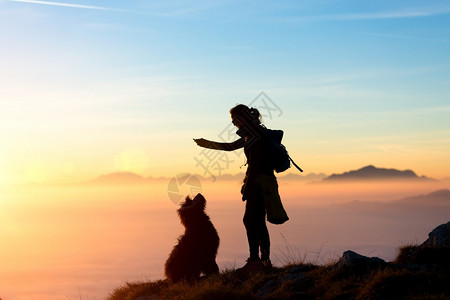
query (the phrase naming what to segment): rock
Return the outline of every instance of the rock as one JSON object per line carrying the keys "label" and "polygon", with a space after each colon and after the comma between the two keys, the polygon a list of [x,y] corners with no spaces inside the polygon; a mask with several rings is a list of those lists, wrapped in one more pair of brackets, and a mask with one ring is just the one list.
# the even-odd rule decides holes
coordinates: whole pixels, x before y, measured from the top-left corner
{"label": "rock", "polygon": [[364,256],[352,251],[348,250],[343,253],[343,255],[335,265],[338,268],[342,267],[347,268],[362,268],[364,269],[369,268],[371,269],[385,266],[387,263],[383,259],[376,257],[368,257]]}
{"label": "rock", "polygon": [[448,222],[437,227],[427,235],[430,237],[423,243],[422,242],[421,247],[443,247],[450,246],[450,222]]}
{"label": "rock", "polygon": [[281,286],[281,280],[279,279],[274,279],[267,281],[258,291],[257,293],[257,297],[260,298],[266,297],[268,295],[273,292]]}
{"label": "rock", "polygon": [[287,274],[278,278],[275,278],[268,281],[258,290],[257,295],[258,298],[262,298],[267,297],[281,287],[283,283],[290,282],[296,284],[300,284],[311,269],[309,266],[295,266],[290,268]]}

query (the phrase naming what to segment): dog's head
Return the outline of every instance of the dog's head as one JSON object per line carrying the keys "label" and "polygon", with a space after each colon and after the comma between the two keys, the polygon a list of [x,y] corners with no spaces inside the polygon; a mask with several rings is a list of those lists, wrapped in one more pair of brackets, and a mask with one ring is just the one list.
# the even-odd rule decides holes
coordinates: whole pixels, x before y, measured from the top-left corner
{"label": "dog's head", "polygon": [[196,209],[204,210],[206,202],[206,201],[202,194],[198,193],[194,198],[195,199],[191,199],[188,195],[185,200],[185,201],[180,203],[180,206],[179,211],[189,210],[194,209],[198,210]]}
{"label": "dog's head", "polygon": [[198,193],[192,200],[188,195],[185,200],[185,201],[180,203],[180,208],[178,209],[178,213],[182,222],[186,224],[187,219],[191,218],[195,218],[195,216],[199,214],[203,214],[206,205],[206,201],[202,194]]}

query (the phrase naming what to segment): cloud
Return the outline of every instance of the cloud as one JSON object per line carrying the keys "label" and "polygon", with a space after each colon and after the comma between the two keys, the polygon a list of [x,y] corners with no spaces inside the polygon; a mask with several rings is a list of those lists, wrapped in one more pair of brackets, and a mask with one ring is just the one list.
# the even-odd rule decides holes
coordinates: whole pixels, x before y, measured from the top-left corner
{"label": "cloud", "polygon": [[85,9],[106,11],[128,13],[136,14],[159,17],[174,17],[187,15],[191,14],[195,12],[202,11],[218,6],[220,4],[199,4],[195,6],[190,5],[185,7],[177,8],[173,7],[169,10],[157,12],[149,12],[145,10],[139,10],[123,9],[101,6],[96,6],[63,2],[52,1],[30,0],[5,0],[11,2],[18,2],[22,3],[42,5],[53,6],[65,7],[70,8]]}
{"label": "cloud", "polygon": [[407,152],[406,151],[407,149],[406,150],[405,146],[398,144],[380,144],[375,147],[382,151],[381,152],[394,154]]}
{"label": "cloud", "polygon": [[98,10],[103,11],[120,12],[124,13],[145,14],[149,14],[141,11],[122,9],[114,8],[101,6],[97,6],[78,4],[62,2],[49,1],[31,0],[7,0],[10,2],[17,2],[31,4],[44,5],[51,6],[55,6],[80,9]]}
{"label": "cloud", "polygon": [[76,4],[59,2],[44,1],[30,0],[8,0],[11,2],[18,2],[36,4],[46,5],[57,6],[67,7],[85,9],[104,10],[116,10],[110,8],[97,6],[85,5]]}
{"label": "cloud", "polygon": [[430,7],[426,8],[412,8],[394,11],[369,12],[367,13],[349,13],[333,14],[302,16],[295,17],[289,18],[285,18],[281,21],[294,21],[306,22],[329,21],[354,21],[393,19],[411,18],[426,17],[449,14],[450,12],[450,7]]}
{"label": "cloud", "polygon": [[367,20],[382,19],[405,18],[422,17],[431,16],[437,14],[436,12],[428,11],[401,11],[397,12],[389,12],[371,13],[347,14],[326,16],[324,17],[333,20]]}

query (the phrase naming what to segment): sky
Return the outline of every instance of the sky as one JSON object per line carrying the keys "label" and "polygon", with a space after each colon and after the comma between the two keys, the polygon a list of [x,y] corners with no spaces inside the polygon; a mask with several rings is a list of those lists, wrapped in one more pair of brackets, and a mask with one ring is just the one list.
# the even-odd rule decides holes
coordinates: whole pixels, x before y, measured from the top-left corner
{"label": "sky", "polygon": [[118,1],[54,1],[0,0],[0,185],[21,182],[48,183],[67,183],[88,180],[107,173],[125,171],[153,177],[171,177],[184,172],[206,175],[235,174],[243,171],[244,157],[239,153],[212,154],[202,151],[191,139],[201,137],[213,140],[231,139],[229,109],[238,103],[251,104],[260,109],[265,126],[285,130],[284,143],[292,157],[308,173],[339,173],[371,164],[380,167],[411,169],[420,175],[438,178],[448,178],[450,166],[450,3],[446,1]]}

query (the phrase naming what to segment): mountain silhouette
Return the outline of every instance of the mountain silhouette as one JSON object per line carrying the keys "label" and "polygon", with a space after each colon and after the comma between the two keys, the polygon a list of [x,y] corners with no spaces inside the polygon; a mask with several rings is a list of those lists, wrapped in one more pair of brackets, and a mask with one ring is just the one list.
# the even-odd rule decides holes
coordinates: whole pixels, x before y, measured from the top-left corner
{"label": "mountain silhouette", "polygon": [[[140,184],[152,181],[153,180],[170,180],[173,178],[167,177],[144,177],[135,173],[131,172],[115,172],[101,175],[94,179],[84,182],[86,184],[100,184],[104,185],[111,184]],[[279,177],[278,180],[310,181],[319,181],[328,176],[322,173],[319,174],[313,173],[305,175],[290,174],[284,175]],[[216,176],[215,180],[222,181],[233,181],[241,183],[246,174],[243,173],[233,174],[223,174],[219,176]],[[197,174],[191,174],[185,173],[188,175],[192,175],[202,181],[211,181],[211,177],[207,177]]]}
{"label": "mountain silhouette", "polygon": [[450,203],[450,190],[448,189],[441,189],[427,194],[414,196],[401,199],[390,202],[390,203],[395,204],[407,205],[416,204],[424,204],[428,205],[433,204],[445,204]]}
{"label": "mountain silhouette", "polygon": [[146,182],[146,179],[140,175],[130,172],[114,172],[116,173],[111,173],[102,175],[94,179],[87,182],[87,183],[92,184],[131,184],[142,183]]}
{"label": "mountain silhouette", "polygon": [[411,170],[403,170],[403,171],[395,169],[378,168],[372,165],[369,165],[357,170],[350,171],[339,174],[333,174],[323,179],[324,181],[351,180],[397,180],[401,179],[406,180],[429,180],[431,179],[424,176],[419,177],[416,173]]}
{"label": "mountain silhouette", "polygon": [[[327,177],[324,173],[317,174],[313,173],[305,175],[291,174],[282,175],[278,177],[278,180],[310,181],[323,182],[361,180],[359,181],[370,180],[434,180],[424,176],[419,176],[414,172],[410,170],[404,170],[402,171],[394,169],[378,168],[372,165],[369,165],[357,170],[350,171],[339,174],[333,174]],[[159,178],[146,177],[130,172],[116,172],[102,175],[92,180],[84,182],[88,184],[142,184],[154,180],[168,180],[172,178],[158,177]],[[235,175],[227,174],[217,176],[216,180],[241,182],[244,176],[243,172]],[[200,180],[203,181],[208,181],[212,178],[202,176],[198,174],[192,174]]]}

